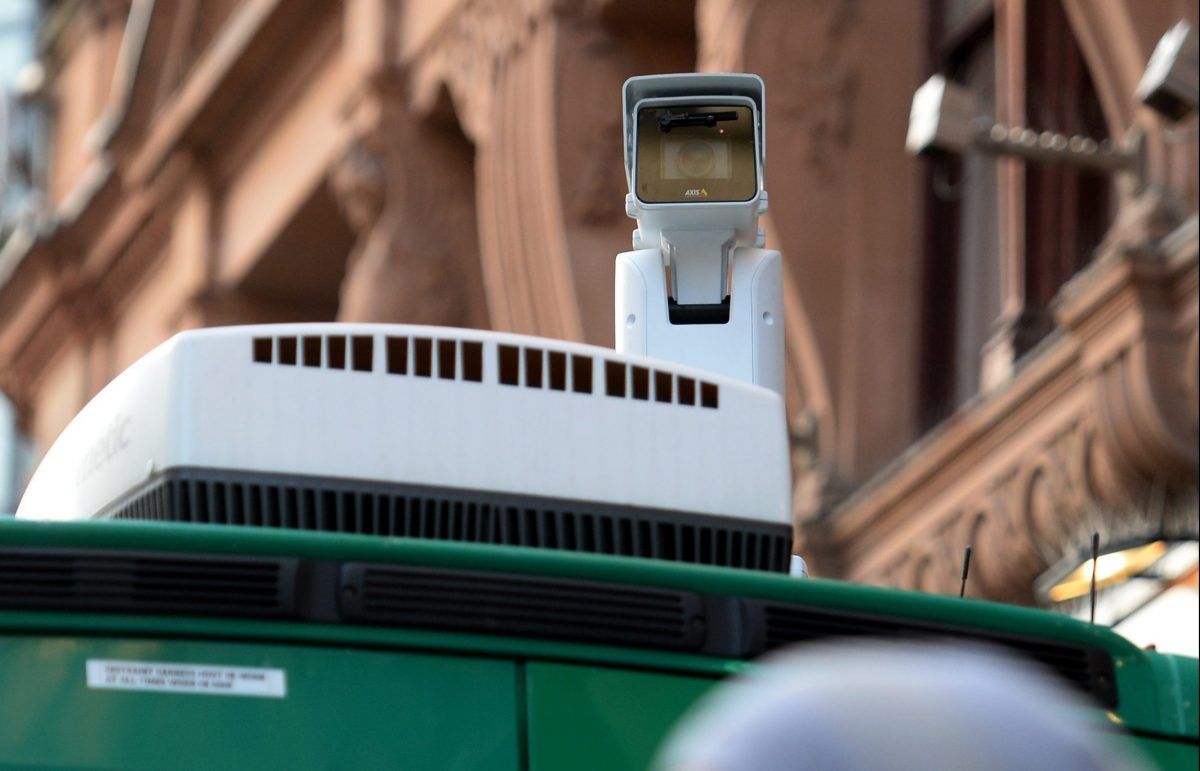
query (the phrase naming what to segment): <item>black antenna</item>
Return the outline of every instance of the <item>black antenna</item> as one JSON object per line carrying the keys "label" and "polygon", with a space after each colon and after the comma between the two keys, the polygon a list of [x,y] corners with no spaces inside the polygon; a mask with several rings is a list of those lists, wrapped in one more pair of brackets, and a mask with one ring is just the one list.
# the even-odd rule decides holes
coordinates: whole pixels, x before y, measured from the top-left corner
{"label": "black antenna", "polygon": [[1092,566],[1090,592],[1090,620],[1093,625],[1095,622],[1096,590],[1097,569],[1099,546],[1099,532],[1093,532],[1091,540]]}
{"label": "black antenna", "polygon": [[967,545],[964,550],[963,563],[960,588],[960,598],[965,597],[965,590],[969,571],[972,549],[971,545]]}

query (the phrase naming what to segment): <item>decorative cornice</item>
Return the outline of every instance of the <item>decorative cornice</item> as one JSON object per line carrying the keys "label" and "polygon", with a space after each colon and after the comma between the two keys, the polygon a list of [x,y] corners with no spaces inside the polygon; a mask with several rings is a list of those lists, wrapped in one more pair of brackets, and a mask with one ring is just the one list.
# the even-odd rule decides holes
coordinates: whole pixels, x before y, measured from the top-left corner
{"label": "decorative cornice", "polygon": [[146,136],[138,142],[136,153],[129,162],[128,176],[135,181],[147,180],[157,172],[173,150],[177,147],[205,109],[211,105],[231,75],[235,66],[266,29],[269,21],[283,5],[282,0],[246,0],[232,15],[219,34],[218,38],[199,58],[191,68],[189,75],[159,112]]}
{"label": "decorative cornice", "polygon": [[1157,248],[1113,248],[1063,289],[1055,308],[1060,330],[1031,355],[1009,384],[966,406],[822,520],[801,526],[806,542],[831,553],[825,559],[844,577],[932,591],[953,591],[962,548],[971,543],[976,553],[972,574],[978,593],[996,599],[1032,602],[1033,579],[1098,530],[1107,543],[1177,525],[1147,502],[1155,491],[1167,499],[1194,494],[1198,467],[1195,376],[1196,360],[1196,248],[1184,229],[1179,237],[1161,242]]}
{"label": "decorative cornice", "polygon": [[1060,324],[1079,340],[1086,357],[1085,364],[1098,383],[1097,406],[1109,418],[1104,429],[1113,433],[1112,442],[1134,467],[1143,467],[1143,473],[1155,477],[1193,474],[1198,462],[1196,428],[1194,420],[1196,397],[1194,373],[1187,363],[1197,330],[1197,227],[1194,215],[1160,241],[1128,248],[1115,247],[1063,288],[1054,308]]}
{"label": "decorative cornice", "polygon": [[128,112],[155,8],[155,0],[132,0],[114,69],[113,83],[108,105],[87,134],[85,142],[97,149],[107,147],[113,136],[120,127]]}

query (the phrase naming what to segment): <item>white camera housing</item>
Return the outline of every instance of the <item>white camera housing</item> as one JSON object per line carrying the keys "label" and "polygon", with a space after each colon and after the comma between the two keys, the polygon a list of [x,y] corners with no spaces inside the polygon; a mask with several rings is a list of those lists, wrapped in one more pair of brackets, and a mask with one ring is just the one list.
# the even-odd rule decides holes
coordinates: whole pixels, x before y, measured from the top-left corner
{"label": "white camera housing", "polygon": [[778,252],[766,250],[757,218],[768,209],[764,180],[765,136],[765,86],[756,74],[689,74],[637,76],[624,83],[623,116],[627,183],[626,212],[639,224],[633,235],[633,251],[619,254],[616,266],[616,348],[622,352],[652,356],[704,368],[783,392],[782,269]]}
{"label": "white camera housing", "polygon": [[[933,75],[914,93],[906,142],[906,151],[915,155],[944,152],[960,155],[969,151],[975,144],[980,131],[979,122],[983,112],[974,94],[940,75]],[[985,120],[986,125],[990,128],[991,120]]]}
{"label": "white camera housing", "polygon": [[1200,103],[1198,92],[1200,80],[1197,33],[1186,21],[1179,21],[1159,41],[1147,65],[1137,89],[1137,96],[1145,104],[1171,121],[1180,121],[1196,111]]}

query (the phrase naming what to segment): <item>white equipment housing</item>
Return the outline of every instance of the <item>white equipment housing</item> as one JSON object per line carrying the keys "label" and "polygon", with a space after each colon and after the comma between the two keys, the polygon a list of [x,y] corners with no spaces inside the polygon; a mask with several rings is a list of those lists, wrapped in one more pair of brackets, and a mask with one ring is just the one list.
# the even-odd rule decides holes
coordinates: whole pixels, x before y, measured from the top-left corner
{"label": "white equipment housing", "polygon": [[[717,372],[784,393],[782,271],[779,252],[763,249],[764,236],[757,219],[768,208],[763,176],[765,153],[765,88],[759,76],[744,74],[678,74],[631,77],[623,89],[625,161],[629,192],[626,199],[626,213],[639,223],[633,235],[634,250],[616,256],[615,335],[617,351],[661,358]],[[686,109],[695,105],[749,107],[753,122],[755,190],[747,200],[691,200],[684,202],[648,202],[639,197],[639,111],[659,107]]]}
{"label": "white equipment housing", "polygon": [[[142,358],[99,393],[64,430],[35,473],[16,515],[32,519],[117,518],[260,526],[507,544],[626,555],[786,572],[792,568],[790,459],[783,400],[782,280],[779,253],[765,250],[756,219],[765,209],[763,83],[754,75],[672,75],[632,78],[624,87],[628,214],[638,220],[633,251],[618,255],[616,270],[616,350],[517,335],[446,328],[373,324],[302,324],[215,328],[180,333]],[[644,122],[644,165],[638,167],[638,121]]]}
{"label": "white equipment housing", "polygon": [[145,356],[101,391],[69,425],[41,462],[18,509],[18,517],[33,519],[131,518],[271,526],[482,541],[659,557],[785,571],[790,551],[789,457],[782,400],[776,393],[713,373],[591,346],[502,333],[403,325],[322,323],[215,328],[180,333]]}

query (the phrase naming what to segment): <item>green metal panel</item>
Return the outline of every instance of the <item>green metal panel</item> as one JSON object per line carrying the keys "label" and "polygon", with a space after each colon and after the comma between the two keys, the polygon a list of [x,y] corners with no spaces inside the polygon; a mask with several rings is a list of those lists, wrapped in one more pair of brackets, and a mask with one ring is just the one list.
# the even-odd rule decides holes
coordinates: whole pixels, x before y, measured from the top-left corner
{"label": "green metal panel", "polygon": [[526,699],[528,719],[528,754],[530,771],[547,771],[561,769],[619,771],[623,769],[646,769],[665,734],[681,714],[715,683],[711,679],[621,670],[600,667],[531,663],[526,668]]}
{"label": "green metal panel", "polygon": [[[517,769],[520,763],[516,665],[505,661],[302,646],[136,639],[11,636],[0,639],[0,763],[19,768],[159,769],[280,768]],[[286,672],[287,696],[275,698],[95,689],[87,686],[84,666],[88,658],[278,668]]]}
{"label": "green metal panel", "polygon": [[1147,657],[1154,670],[1155,680],[1159,685],[1159,693],[1163,704],[1162,711],[1165,716],[1173,716],[1177,722],[1163,725],[1160,730],[1170,733],[1177,733],[1197,738],[1200,715],[1200,669],[1195,658],[1147,651]]}
{"label": "green metal panel", "polygon": [[1138,738],[1133,742],[1156,766],[1164,771],[1195,771],[1200,765],[1200,747],[1195,742],[1189,743],[1146,738]]}
{"label": "green metal panel", "polygon": [[[813,579],[803,580],[742,570],[524,548],[228,526],[100,521],[50,523],[0,520],[0,546],[116,549],[190,553],[293,556],[303,558],[364,561],[553,576],[756,598],[941,623],[954,628],[988,630],[1092,646],[1108,651],[1113,661],[1121,702],[1108,718],[1127,729],[1195,739],[1200,733],[1195,698],[1198,667],[1196,659],[1171,659],[1140,649],[1106,628],[1027,608]],[[272,639],[283,643],[389,647],[621,666],[637,669],[714,675],[738,670],[744,663],[704,656],[538,640],[323,624],[54,613],[0,612],[0,629],[31,633],[181,635],[213,639]]]}
{"label": "green metal panel", "polygon": [[122,636],[271,641],[285,644],[349,646],[518,659],[540,659],[595,663],[672,672],[693,673],[718,677],[743,671],[750,666],[747,662],[692,654],[523,638],[434,631],[418,629],[238,619],[28,611],[0,611],[0,634]]}

